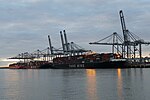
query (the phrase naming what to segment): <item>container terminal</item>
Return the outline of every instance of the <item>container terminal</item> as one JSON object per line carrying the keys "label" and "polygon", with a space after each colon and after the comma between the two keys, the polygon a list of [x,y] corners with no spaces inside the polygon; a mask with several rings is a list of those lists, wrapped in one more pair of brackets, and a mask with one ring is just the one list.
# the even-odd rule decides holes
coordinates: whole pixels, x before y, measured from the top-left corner
{"label": "container terminal", "polygon": [[142,57],[142,45],[149,45],[150,43],[145,41],[139,37],[135,34],[128,30],[126,26],[125,21],[124,15],[122,9],[121,11],[120,9],[119,14],[123,36],[120,35],[116,32],[102,39],[95,42],[91,42],[88,44],[93,45],[108,45],[112,46],[112,48],[111,53],[98,53],[94,52],[91,50],[87,50],[83,48],[77,44],[73,42],[68,42],[67,36],[65,30],[61,31],[60,32],[60,36],[62,47],[57,49],[52,44],[50,35],[48,35],[48,37],[49,47],[43,50],[38,50],[31,53],[26,52],[24,53],[18,54],[18,55],[14,57],[10,57],[9,59],[19,59],[20,61],[21,62],[14,63],[9,65],[9,68],[16,69],[30,69],[51,68],[56,68],[60,69],[75,68],[73,69],[80,68],[85,68],[89,69],[94,68],[150,68],[150,58],[148,57]]}

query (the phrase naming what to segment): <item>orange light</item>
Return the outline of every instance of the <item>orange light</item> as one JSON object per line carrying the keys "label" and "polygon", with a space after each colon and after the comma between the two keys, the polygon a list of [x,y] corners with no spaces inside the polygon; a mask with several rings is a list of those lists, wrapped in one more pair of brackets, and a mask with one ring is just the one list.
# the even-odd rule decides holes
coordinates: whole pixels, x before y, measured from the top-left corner
{"label": "orange light", "polygon": [[121,69],[119,68],[117,69],[118,77],[118,85],[117,86],[118,90],[118,94],[119,100],[122,100],[122,94],[123,96],[122,91],[122,80]]}
{"label": "orange light", "polygon": [[94,69],[86,69],[87,75],[87,94],[88,98],[87,96],[88,100],[98,100],[97,88],[96,75],[96,70]]}
{"label": "orange light", "polygon": [[90,76],[96,76],[96,71],[93,69],[86,69],[87,75]]}
{"label": "orange light", "polygon": [[121,69],[119,67],[117,71],[118,72],[118,76],[120,79],[121,75]]}

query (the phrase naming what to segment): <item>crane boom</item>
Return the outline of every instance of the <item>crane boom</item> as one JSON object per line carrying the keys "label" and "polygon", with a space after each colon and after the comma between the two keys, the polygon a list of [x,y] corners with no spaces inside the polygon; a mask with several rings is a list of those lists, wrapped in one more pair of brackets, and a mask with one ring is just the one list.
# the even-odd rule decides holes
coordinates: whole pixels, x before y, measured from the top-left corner
{"label": "crane boom", "polygon": [[62,31],[60,31],[61,40],[63,49],[63,52],[67,51],[65,49],[64,39],[63,38]]}
{"label": "crane boom", "polygon": [[66,51],[69,51],[69,47],[67,38],[66,33],[66,32],[67,31],[63,30],[65,42]]}
{"label": "crane boom", "polygon": [[51,42],[50,35],[48,35],[48,39],[50,48],[51,54],[53,54],[53,48]]}
{"label": "crane boom", "polygon": [[128,35],[128,29],[127,31],[126,26],[124,17],[123,12],[121,9],[119,13],[120,14],[120,18],[122,29],[123,34],[124,38],[124,42],[126,43],[130,41]]}

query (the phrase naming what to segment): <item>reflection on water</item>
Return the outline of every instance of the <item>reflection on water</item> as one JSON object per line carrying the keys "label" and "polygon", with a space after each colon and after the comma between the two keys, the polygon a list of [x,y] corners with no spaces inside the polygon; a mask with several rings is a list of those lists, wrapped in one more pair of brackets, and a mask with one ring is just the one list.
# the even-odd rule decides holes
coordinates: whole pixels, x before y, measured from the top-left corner
{"label": "reflection on water", "polygon": [[[9,96],[8,97],[16,97],[17,98],[19,94],[19,91],[17,91],[21,88],[19,86],[18,88],[18,83],[17,82],[19,79],[19,73],[15,71],[10,71],[11,74],[7,74],[6,72],[4,77],[6,77],[4,79],[6,80],[4,81],[5,83],[3,84],[7,86],[4,88],[8,88],[5,90],[5,94]],[[11,84],[7,85],[8,81],[10,83]],[[3,97],[3,99],[6,99],[7,97]],[[15,88],[15,92],[14,89],[13,88]]]}
{"label": "reflection on water", "polygon": [[122,88],[123,88],[122,83],[122,78],[121,69],[117,69],[118,81],[117,83],[118,95],[119,100],[125,100],[123,99]]}
{"label": "reflection on water", "polygon": [[117,85],[118,93],[118,99],[121,100],[145,100],[144,88],[142,87],[144,87],[143,80],[143,69],[117,69],[118,81]]}
{"label": "reflection on water", "polygon": [[86,75],[90,77],[92,76],[96,78],[96,70],[94,69],[86,69],[86,73],[88,73]]}
{"label": "reflection on water", "polygon": [[150,96],[149,94],[150,92],[150,77],[149,79],[150,73],[150,69],[93,69],[61,70],[52,69],[44,70],[11,70],[8,69],[4,70],[0,70],[0,100],[149,100]]}
{"label": "reflection on water", "polygon": [[97,94],[98,96],[97,92],[97,88],[96,79],[96,70],[94,69],[86,69],[87,79],[87,94],[88,98],[87,96],[88,100],[98,100]]}

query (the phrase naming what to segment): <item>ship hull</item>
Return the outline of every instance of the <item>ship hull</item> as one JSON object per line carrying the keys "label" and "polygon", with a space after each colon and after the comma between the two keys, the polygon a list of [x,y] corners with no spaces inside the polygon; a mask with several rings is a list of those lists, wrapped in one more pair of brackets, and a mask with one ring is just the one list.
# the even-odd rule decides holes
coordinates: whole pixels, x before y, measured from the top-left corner
{"label": "ship hull", "polygon": [[54,62],[54,64],[50,66],[50,68],[59,69],[101,69],[116,68],[129,68],[126,66],[126,62],[122,61],[113,62],[111,61],[109,62],[99,62],[95,63],[97,62],[92,63],[94,62],[84,63],[80,63],[66,64],[55,64]]}

